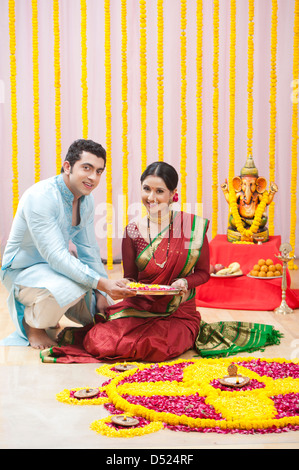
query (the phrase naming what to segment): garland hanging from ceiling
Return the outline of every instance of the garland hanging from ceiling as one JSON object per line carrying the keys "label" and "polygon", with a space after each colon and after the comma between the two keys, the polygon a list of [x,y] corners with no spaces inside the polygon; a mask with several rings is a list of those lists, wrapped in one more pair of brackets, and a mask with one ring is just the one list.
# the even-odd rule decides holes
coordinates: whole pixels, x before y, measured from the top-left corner
{"label": "garland hanging from ceiling", "polygon": [[38,6],[37,4],[38,0],[32,0],[32,52],[33,74],[33,108],[34,130],[34,145],[35,167],[35,182],[40,181],[40,131],[39,127],[40,122],[39,109],[39,66],[38,59],[39,55],[38,40]]}
{"label": "garland hanging from ceiling", "polygon": [[164,81],[163,60],[164,57],[163,52],[164,24],[163,13],[163,0],[157,0],[157,109],[157,122],[158,144],[158,160],[163,162],[164,156],[164,138],[163,123],[164,101],[164,86],[163,79]]}
{"label": "garland hanging from ceiling", "polygon": [[187,109],[186,105],[187,85],[187,67],[186,63],[187,45],[186,37],[187,19],[187,0],[181,0],[181,38],[180,36],[181,44],[181,150],[180,159],[181,157],[180,166],[181,192],[181,196],[183,209],[187,201],[186,188],[186,164],[187,156],[186,152],[187,134]]}
{"label": "garland hanging from ceiling", "polygon": [[9,0],[8,6],[9,8],[9,35],[10,43],[9,41],[10,53],[10,76],[11,98],[11,122],[12,128],[11,132],[12,152],[12,173],[13,171],[12,188],[13,199],[12,203],[13,211],[13,216],[15,215],[18,205],[19,197],[18,174],[18,136],[17,132],[18,128],[17,115],[17,85],[16,80],[17,76],[16,61],[16,43],[15,20],[15,0]]}
{"label": "garland hanging from ceiling", "polygon": [[121,70],[122,77],[121,81],[122,91],[121,89],[122,103],[122,144],[123,166],[123,180],[122,184],[123,194],[123,222],[124,228],[128,223],[128,154],[129,156],[128,147],[128,104],[127,100],[128,90],[128,82],[127,59],[127,44],[128,40],[127,33],[127,0],[122,0],[121,5],[121,58],[122,63]]}
{"label": "garland hanging from ceiling", "polygon": [[87,9],[86,0],[80,0],[81,10],[81,76],[82,98],[82,122],[83,128],[82,135],[85,140],[88,136],[88,97],[87,74]]}
{"label": "garland hanging from ceiling", "polygon": [[197,176],[197,214],[203,217],[202,204],[202,197],[203,191],[202,187],[203,183],[202,176],[202,151],[203,147],[202,122],[202,92],[203,70],[203,5],[202,0],[198,0],[196,14],[197,19],[196,23],[197,27],[196,60],[196,73],[197,77],[196,86],[196,115],[197,119],[196,126],[196,144],[197,164],[196,168]]}
{"label": "garland hanging from ceiling", "polygon": [[59,174],[61,170],[61,165],[62,161],[61,156],[61,98],[60,81],[61,77],[60,62],[60,37],[59,14],[59,0],[53,0],[53,18],[54,40],[54,78],[55,100],[55,127],[56,149],[56,173]]}
{"label": "garland hanging from ceiling", "polygon": [[248,9],[248,16],[249,14],[248,23],[248,74],[247,89],[248,93],[247,110],[247,156],[252,155],[253,129],[253,93],[254,71],[254,0],[249,0]]}
{"label": "garland hanging from ceiling", "polygon": [[235,93],[236,71],[236,0],[231,0],[230,5],[230,51],[229,58],[230,56],[229,83],[229,149],[229,188],[232,184],[232,179],[235,175]]}
{"label": "garland hanging from ceiling", "polygon": [[106,165],[106,183],[107,187],[106,190],[107,194],[106,198],[107,212],[107,267],[110,271],[113,267],[113,253],[112,244],[113,228],[112,224],[113,216],[112,183],[112,154],[111,150],[112,146],[112,134],[111,101],[111,33],[110,0],[105,0],[104,11],[105,9],[105,42],[104,46],[105,50],[105,96],[106,118],[106,152],[107,156]]}
{"label": "garland hanging from ceiling", "polygon": [[146,56],[147,42],[147,36],[146,27],[147,23],[146,12],[146,0],[140,0],[139,4],[140,8],[140,73],[140,96],[141,118],[141,171],[143,172],[147,165],[147,151],[146,146],[147,138],[147,60]]}
{"label": "garland hanging from ceiling", "polygon": [[[277,33],[278,11],[278,4],[277,0],[272,0],[271,30],[271,60],[270,83],[270,125],[269,148],[269,178],[270,182],[275,181],[275,151],[276,129],[276,92],[277,82],[276,65],[277,43]],[[274,236],[274,222],[275,202],[274,199],[269,206],[268,227],[270,236]]]}
{"label": "garland hanging from ceiling", "polygon": [[212,191],[213,189],[212,198],[212,239],[218,234],[218,132],[219,124],[218,120],[219,90],[219,0],[214,0],[213,7],[213,46],[214,50],[213,57],[213,151],[212,174]]}
{"label": "garland hanging from ceiling", "polygon": [[[290,195],[291,199],[290,216],[290,243],[293,248],[291,255],[293,255],[296,241],[296,225],[297,217],[296,219],[297,201],[297,175],[298,167],[297,169],[298,151],[298,98],[292,100],[292,135],[291,158],[291,176]],[[294,31],[293,54],[293,80],[299,80],[299,0],[295,0],[294,21]],[[288,265],[290,269],[298,269],[297,265],[294,264],[294,259]]]}

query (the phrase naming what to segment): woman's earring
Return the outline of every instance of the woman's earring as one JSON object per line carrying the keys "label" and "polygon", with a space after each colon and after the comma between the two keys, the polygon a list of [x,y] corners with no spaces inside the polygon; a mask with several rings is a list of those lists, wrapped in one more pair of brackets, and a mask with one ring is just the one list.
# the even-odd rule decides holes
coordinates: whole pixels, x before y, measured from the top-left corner
{"label": "woman's earring", "polygon": [[173,197],[172,201],[174,202],[178,202],[179,198],[178,197],[178,193],[176,192]]}

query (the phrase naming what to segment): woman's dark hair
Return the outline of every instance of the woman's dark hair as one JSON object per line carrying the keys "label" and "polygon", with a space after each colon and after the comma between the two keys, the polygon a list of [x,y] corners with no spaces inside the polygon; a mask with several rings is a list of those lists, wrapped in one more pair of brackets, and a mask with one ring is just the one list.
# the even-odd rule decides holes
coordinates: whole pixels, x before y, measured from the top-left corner
{"label": "woman's dark hair", "polygon": [[[91,140],[82,139],[78,139],[71,144],[66,155],[65,160],[70,163],[71,169],[76,162],[81,159],[82,153],[84,151],[88,152],[104,160],[104,164],[106,165],[106,150],[99,144]],[[61,169],[61,173],[65,172],[64,171],[63,166]]]}
{"label": "woman's dark hair", "polygon": [[149,165],[142,174],[140,179],[141,183],[143,182],[146,177],[153,175],[162,178],[166,185],[169,190],[172,191],[177,188],[178,180],[178,174],[174,167],[169,164],[165,162],[159,162],[154,162]]}

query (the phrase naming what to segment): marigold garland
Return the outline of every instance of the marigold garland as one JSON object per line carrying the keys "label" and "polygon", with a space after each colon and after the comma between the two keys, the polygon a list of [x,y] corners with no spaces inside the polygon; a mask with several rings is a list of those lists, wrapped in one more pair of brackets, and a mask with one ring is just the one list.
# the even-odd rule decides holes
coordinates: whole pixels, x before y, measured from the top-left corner
{"label": "marigold garland", "polygon": [[106,165],[106,186],[107,196],[106,200],[107,206],[107,266],[108,270],[113,270],[113,264],[112,240],[113,230],[112,224],[113,214],[112,183],[112,155],[111,151],[112,143],[112,128],[111,105],[111,42],[110,37],[111,33],[110,0],[105,0],[104,6],[105,18],[105,42],[104,46],[105,50],[105,96],[106,118],[106,152],[107,156]]}
{"label": "marigold garland", "polygon": [[255,217],[254,218],[251,226],[249,229],[245,229],[244,225],[240,216],[236,199],[236,194],[233,188],[229,190],[229,203],[230,209],[234,219],[238,232],[243,236],[250,239],[258,230],[262,219],[263,214],[265,210],[269,200],[268,191],[265,191],[255,213]]}
{"label": "marigold garland", "polygon": [[187,157],[186,153],[187,133],[187,113],[186,104],[187,84],[186,49],[186,39],[187,17],[187,0],[181,0],[181,35],[180,39],[181,43],[181,108],[181,153],[180,168],[181,190],[181,197],[183,208],[186,203],[186,163]]}
{"label": "marigold garland", "polygon": [[197,118],[196,129],[196,143],[197,165],[197,202],[199,205],[198,215],[202,216],[202,183],[203,185],[202,176],[202,151],[203,147],[202,132],[202,88],[203,74],[202,68],[203,46],[203,5],[202,0],[198,0],[197,3],[196,18],[197,16],[197,35],[196,52],[197,50],[196,59],[196,72],[197,76],[196,87],[196,114]]}
{"label": "marigold garland", "polygon": [[217,235],[218,227],[218,129],[219,125],[218,118],[219,90],[219,0],[214,0],[213,7],[213,46],[214,50],[213,55],[213,151],[212,174],[212,239]]}
{"label": "marigold garland", "polygon": [[157,0],[157,122],[158,144],[158,160],[163,162],[164,154],[164,140],[163,123],[164,101],[164,88],[163,53],[164,22],[163,15],[163,0]]}
{"label": "marigold garland", "polygon": [[81,12],[81,76],[82,98],[82,122],[83,128],[82,135],[85,140],[88,136],[88,97],[87,74],[87,9],[86,0],[80,0]]}
{"label": "marigold garland", "polygon": [[35,166],[35,182],[40,181],[40,143],[39,120],[39,70],[38,59],[39,55],[38,44],[38,9],[37,0],[32,0],[32,52],[33,74],[33,106],[34,128],[34,144]]}
{"label": "marigold garland", "polygon": [[55,125],[56,147],[56,173],[59,174],[61,170],[62,159],[61,158],[61,88],[60,78],[61,74],[60,65],[60,39],[59,16],[59,0],[53,0],[53,18],[54,40],[54,77],[55,99]]}
{"label": "marigold garland", "polygon": [[[270,83],[270,125],[269,148],[269,180],[275,182],[275,147],[276,125],[276,92],[277,80],[276,65],[277,43],[277,33],[278,11],[278,0],[272,0],[271,30],[271,60]],[[274,236],[274,222],[275,202],[273,201],[269,207],[268,220],[269,235]]]}
{"label": "marigold garland", "polygon": [[[294,99],[292,103],[292,135],[291,158],[291,180],[290,193],[291,197],[290,218],[290,243],[293,248],[291,255],[294,255],[294,251],[296,242],[296,224],[297,216],[296,218],[297,202],[297,178],[298,140],[298,100]],[[293,79],[298,79],[299,75],[299,0],[295,0],[294,21],[294,31],[293,54]],[[289,269],[298,269],[298,267],[292,259],[288,265]]]}
{"label": "marigold garland", "polygon": [[141,117],[141,171],[143,172],[147,165],[147,156],[146,141],[147,131],[146,133],[147,125],[147,60],[146,56],[147,42],[147,33],[146,29],[147,25],[146,14],[146,0],[140,0],[139,2],[140,14],[139,12],[140,18],[140,95]]}
{"label": "marigold garland", "polygon": [[122,36],[121,43],[121,61],[122,87],[121,91],[122,101],[122,141],[123,163],[123,180],[122,184],[123,194],[123,222],[124,228],[128,223],[128,153],[128,116],[127,118],[128,107],[127,99],[128,89],[127,57],[127,40],[128,42],[127,33],[127,0],[122,0],[121,5],[121,32]]}
{"label": "marigold garland", "polygon": [[231,186],[232,179],[235,174],[235,92],[236,70],[236,0],[231,0],[230,5],[230,61],[229,84],[229,100],[230,98],[229,107],[229,186]]}
{"label": "marigold garland", "polygon": [[18,126],[17,119],[17,101],[16,78],[17,74],[16,67],[16,44],[15,21],[15,0],[9,0],[8,4],[9,22],[9,36],[10,58],[10,76],[11,98],[11,112],[12,134],[12,169],[13,175],[12,184],[13,202],[12,200],[13,216],[15,215],[18,205],[19,199],[18,176],[18,141],[17,130]]}
{"label": "marigold garland", "polygon": [[[119,413],[123,412],[140,420],[139,426],[129,429],[112,427],[111,416],[93,422],[90,427],[96,432],[111,437],[131,437],[157,431],[163,427],[183,431],[192,430],[202,432],[208,429],[218,432],[229,432],[233,430],[241,433],[256,432],[275,432],[275,430],[299,430],[299,417],[296,411],[299,393],[299,361],[291,361],[281,358],[269,359],[249,357],[233,357],[235,358],[179,360],[155,364],[138,364],[138,368],[117,374],[112,370],[116,364],[102,366],[96,371],[103,375],[113,376],[99,391],[103,396],[103,390],[107,395],[107,399],[112,406],[107,407],[110,411]],[[238,373],[250,378],[250,384],[241,389],[235,390],[221,385],[217,380],[227,374],[227,368],[231,363],[238,364]],[[55,397],[60,401],[70,404],[97,404],[97,400],[105,401],[106,395],[96,399],[76,400],[70,397],[77,388],[71,391],[65,390]]]}
{"label": "marigold garland", "polygon": [[249,7],[248,30],[248,78],[247,89],[248,93],[247,114],[247,156],[252,155],[253,133],[253,93],[254,71],[254,0],[249,0],[248,9]]}

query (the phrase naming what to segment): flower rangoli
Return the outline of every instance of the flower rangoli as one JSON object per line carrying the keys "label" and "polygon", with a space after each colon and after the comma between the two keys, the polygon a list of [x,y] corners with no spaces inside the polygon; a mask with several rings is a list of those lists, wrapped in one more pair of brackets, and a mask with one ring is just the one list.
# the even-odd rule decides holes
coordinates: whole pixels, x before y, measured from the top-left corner
{"label": "flower rangoli", "polygon": [[[176,431],[260,433],[299,430],[299,364],[285,359],[265,359],[234,357],[236,358],[179,360],[167,363],[149,364],[132,363],[138,367],[121,373],[115,370],[116,364],[105,365],[97,369],[97,373],[110,378],[101,386],[96,397],[82,400],[73,397],[77,388],[60,392],[56,397],[60,402],[82,405],[104,405],[112,415],[124,414],[138,419],[138,425],[128,429],[117,426],[111,421],[111,416],[95,421],[91,425],[92,430],[111,437],[129,437],[157,431],[166,427]],[[237,365],[239,373],[249,378],[250,382],[242,388],[234,389],[220,384],[219,380],[227,374],[228,366],[233,363]]]}

